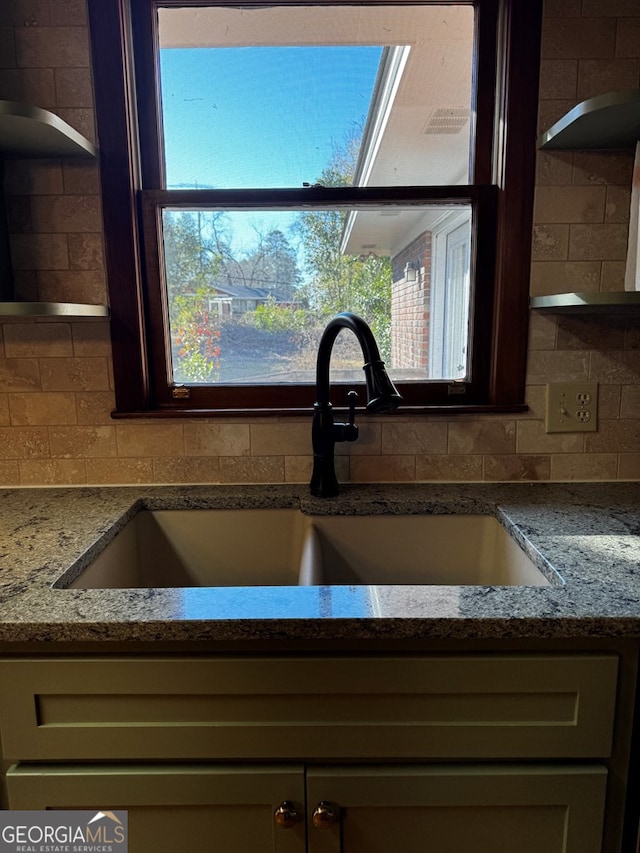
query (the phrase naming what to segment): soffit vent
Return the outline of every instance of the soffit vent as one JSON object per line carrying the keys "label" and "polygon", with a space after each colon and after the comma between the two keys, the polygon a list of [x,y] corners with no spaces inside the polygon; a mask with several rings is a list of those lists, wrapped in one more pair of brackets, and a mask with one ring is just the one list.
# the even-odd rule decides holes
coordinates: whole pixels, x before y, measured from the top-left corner
{"label": "soffit vent", "polygon": [[427,135],[442,134],[457,134],[464,128],[468,121],[470,116],[470,110],[466,107],[440,107],[433,110],[428,120],[423,133]]}

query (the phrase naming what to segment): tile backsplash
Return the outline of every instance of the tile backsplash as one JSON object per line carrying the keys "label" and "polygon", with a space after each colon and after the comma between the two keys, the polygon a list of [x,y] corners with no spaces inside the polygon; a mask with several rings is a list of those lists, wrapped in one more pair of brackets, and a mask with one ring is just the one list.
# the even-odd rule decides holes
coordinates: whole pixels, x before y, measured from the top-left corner
{"label": "tile backsplash", "polygon": [[[112,420],[113,397],[109,327],[105,321],[72,322],[5,321],[0,340],[0,485],[101,484],[202,482],[306,482],[311,472],[310,419],[189,420],[162,422]],[[531,313],[526,413],[518,415],[361,418],[361,437],[355,444],[338,446],[337,472],[341,481],[543,481],[640,479],[640,323],[638,318],[560,318]],[[627,246],[632,152],[539,152],[534,218],[531,293],[622,290]],[[106,302],[98,167],[90,161],[8,162],[5,183],[17,293],[21,298],[94,303]],[[0,5],[0,98],[24,101],[53,110],[90,139],[95,138],[85,0],[4,0]],[[542,50],[539,127],[545,129],[580,100],[603,92],[640,87],[640,0],[546,0]],[[547,434],[544,429],[545,383],[584,380],[600,382],[598,432]]]}

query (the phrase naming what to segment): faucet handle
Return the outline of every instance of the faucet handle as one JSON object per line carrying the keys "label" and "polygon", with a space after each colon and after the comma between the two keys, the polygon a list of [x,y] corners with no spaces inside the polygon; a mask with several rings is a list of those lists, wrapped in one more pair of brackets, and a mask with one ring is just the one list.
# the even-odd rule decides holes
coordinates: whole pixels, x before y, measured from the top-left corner
{"label": "faucet handle", "polygon": [[356,391],[352,390],[347,393],[348,409],[348,421],[345,423],[333,423],[333,440],[336,442],[351,442],[357,440],[359,431],[358,427],[355,423],[355,411],[358,395]]}
{"label": "faucet handle", "polygon": [[352,427],[355,426],[355,410],[358,398],[358,393],[354,390],[350,390],[347,395],[348,409],[348,425]]}

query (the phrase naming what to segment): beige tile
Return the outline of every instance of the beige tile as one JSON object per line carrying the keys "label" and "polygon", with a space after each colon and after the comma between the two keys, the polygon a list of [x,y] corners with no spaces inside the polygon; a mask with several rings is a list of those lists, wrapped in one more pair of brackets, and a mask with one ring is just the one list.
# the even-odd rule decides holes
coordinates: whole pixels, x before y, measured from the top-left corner
{"label": "beige tile", "polygon": [[625,418],[632,418],[640,420],[640,385],[628,385],[622,387],[621,392],[620,417]]}
{"label": "beige tile", "polygon": [[8,426],[11,424],[8,394],[0,394],[0,425],[4,426]]}
{"label": "beige tile", "polygon": [[577,454],[553,455],[551,461],[551,479],[556,482],[569,481],[590,481],[613,480],[617,478],[617,454],[613,453],[589,454]]}
{"label": "beige tile", "polygon": [[93,108],[93,96],[91,84],[91,78],[88,68],[57,68],[54,72],[57,103],[58,107]]}
{"label": "beige tile", "polygon": [[428,421],[404,423],[397,423],[391,422],[382,425],[382,454],[386,455],[397,454],[443,454],[447,452],[448,424],[444,421]]}
{"label": "beige tile", "polygon": [[624,348],[625,318],[615,316],[595,318],[567,315],[558,318],[558,331],[557,346],[558,350],[619,349]]}
{"label": "beige tile", "polygon": [[597,292],[600,286],[601,266],[600,261],[553,261],[549,262],[537,261],[532,264],[531,285],[531,295],[539,296],[567,292]]}
{"label": "beige tile", "polygon": [[104,270],[104,265],[103,244],[102,235],[98,234],[68,234],[69,264],[70,268],[74,270]]}
{"label": "beige tile", "polygon": [[64,192],[68,194],[81,195],[99,196],[101,191],[99,167],[95,161],[83,158],[81,159],[69,160],[63,161],[62,171]]}
{"label": "beige tile", "polygon": [[76,416],[75,397],[73,393],[10,393],[9,398],[10,413],[12,425],[17,426],[42,425],[67,425],[76,423]]}
{"label": "beige tile", "polygon": [[198,457],[207,456],[240,456],[249,455],[251,451],[250,438],[250,424],[230,424],[225,422],[215,423],[205,423],[197,421],[191,421],[184,424],[184,435],[185,455]]}
{"label": "beige tile", "polygon": [[606,223],[602,224],[576,224],[570,226],[569,253],[569,259],[582,260],[617,260],[626,258],[628,229],[625,225]]}
{"label": "beige tile", "polygon": [[640,325],[635,320],[631,319],[629,325],[626,331],[625,340],[625,349],[631,350],[640,349]]}
{"label": "beige tile", "polygon": [[572,151],[543,151],[539,150],[537,154],[536,183],[537,186],[566,186],[572,182],[573,166],[573,157],[574,155]]}
{"label": "beige tile", "polygon": [[3,94],[4,99],[36,104],[45,109],[55,109],[56,102],[54,78],[54,71],[48,68],[24,69],[6,68],[8,69],[0,69],[0,90]]}
{"label": "beige tile", "polygon": [[593,151],[582,150],[574,152],[572,183],[576,185],[588,185],[601,184],[623,186],[630,186],[633,164],[633,159],[630,152],[593,150]]}
{"label": "beige tile", "polygon": [[533,421],[520,421],[517,425],[517,435],[516,448],[518,454],[531,454],[570,453],[581,452],[584,448],[584,433],[546,433],[544,422],[531,420]]}
{"label": "beige tile", "polygon": [[19,462],[15,461],[4,462],[0,462],[0,485],[1,487],[20,485]]}
{"label": "beige tile", "polygon": [[10,233],[30,233],[34,231],[31,218],[31,199],[27,196],[13,195],[5,194],[7,218]]}
{"label": "beige tile", "polygon": [[73,355],[80,357],[94,357],[103,356],[110,357],[112,352],[110,333],[110,325],[108,321],[92,321],[86,322],[73,323],[71,327],[73,344]]}
{"label": "beige tile", "polygon": [[[311,420],[306,423],[288,423],[250,424],[250,451],[252,456],[273,456],[285,453],[292,455],[303,455],[311,452]],[[235,453],[223,455],[241,455]]]}
{"label": "beige tile", "polygon": [[578,83],[577,96],[580,101],[598,95],[614,91],[622,91],[638,87],[638,60],[622,58],[620,59],[585,59],[580,61],[578,72]]}
{"label": "beige tile", "polygon": [[603,261],[602,268],[600,290],[605,292],[612,291],[624,290],[625,269],[626,265],[626,261]]}
{"label": "beige tile", "polygon": [[62,358],[40,358],[40,364],[42,387],[44,391],[109,391],[109,381],[107,365],[107,359],[103,357],[64,357]]}
{"label": "beige tile", "polygon": [[489,418],[481,421],[459,420],[450,422],[448,432],[448,449],[451,454],[467,453],[474,454],[511,453],[515,452],[516,426],[513,420],[501,420]]}
{"label": "beige tile", "polygon": [[[621,407],[622,389],[620,385],[608,385],[600,384],[598,390],[598,417],[610,419],[621,417]],[[636,415],[628,414],[624,414],[623,417],[636,417]],[[640,417],[640,408],[637,416]]]}
{"label": "beige tile", "polygon": [[220,482],[225,483],[279,483],[284,482],[284,456],[269,457],[265,456],[255,457],[241,456],[243,457],[220,457]]}
{"label": "beige tile", "polygon": [[50,234],[36,234],[34,235],[12,235],[11,240],[11,250],[13,269],[18,270],[67,270],[69,266],[69,256],[66,235]]}
{"label": "beige tile", "polygon": [[545,19],[557,17],[570,17],[579,18],[581,13],[581,4],[582,0],[546,0],[544,7],[544,15]]}
{"label": "beige tile", "polygon": [[605,221],[613,223],[628,223],[630,212],[630,187],[623,187],[611,186],[607,188],[605,214]]}
{"label": "beige tile", "polygon": [[111,426],[70,426],[68,427],[51,427],[49,431],[52,458],[82,458],[117,457],[117,449],[115,427]]}
{"label": "beige tile", "polygon": [[527,385],[525,389],[525,402],[528,407],[528,411],[518,419],[537,418],[539,419],[544,418],[546,409],[546,386],[542,385]]}
{"label": "beige tile", "polygon": [[[354,442],[342,442],[335,445],[336,456],[371,455],[380,454],[381,443],[382,423],[368,420],[364,415],[362,418],[355,417],[359,428],[359,434],[358,439]],[[310,453],[312,449],[311,438],[311,424],[310,420],[306,427],[308,434],[307,449]]]}
{"label": "beige tile", "polygon": [[545,481],[549,479],[551,466],[550,457],[542,454],[536,455],[513,455],[506,454],[495,456],[484,456],[484,480],[498,482],[519,481],[533,482],[538,481]]}
{"label": "beige tile", "polygon": [[13,289],[15,298],[19,300],[34,301],[38,301],[37,276],[37,271],[14,270],[13,275]]}
{"label": "beige tile", "polygon": [[482,455],[441,455],[423,454],[416,456],[415,465],[415,477],[417,481],[450,482],[476,482],[482,480]]}
{"label": "beige tile", "polygon": [[39,298],[43,301],[54,301],[96,304],[106,304],[108,299],[105,276],[102,270],[67,270],[63,272],[53,271],[38,271],[38,288]]}
{"label": "beige tile", "polygon": [[608,58],[615,56],[616,22],[613,18],[589,18],[544,19],[543,26],[541,54],[544,58],[581,59]]}
{"label": "beige tile", "polygon": [[557,328],[556,318],[552,316],[532,311],[529,317],[529,349],[542,350],[555,349],[556,342]]}
{"label": "beige tile", "polygon": [[636,350],[619,351],[611,350],[606,350],[601,352],[593,352],[591,356],[591,363],[590,378],[596,381],[607,384],[635,384],[640,382],[640,351]]}
{"label": "beige tile", "polygon": [[140,424],[128,424],[118,423],[115,428],[116,432],[119,457],[142,457],[180,456],[184,455],[184,432],[182,423]]}
{"label": "beige tile", "polygon": [[557,187],[541,186],[536,189],[534,209],[534,220],[537,224],[550,223],[602,223],[604,219],[606,191],[605,186],[586,186]]}
{"label": "beige tile", "polygon": [[[285,469],[285,482],[292,483],[308,483],[311,477],[313,462],[310,455],[305,455],[301,456],[286,456],[284,461]],[[348,469],[348,460],[344,460],[347,462],[347,471]]]}
{"label": "beige tile", "polygon": [[630,18],[621,18],[617,20],[616,57],[640,57],[640,10],[637,10],[636,17]]}
{"label": "beige tile", "polygon": [[0,392],[23,391],[41,391],[39,360],[35,358],[2,358],[0,362]]}
{"label": "beige tile", "polygon": [[4,1],[0,6],[0,25],[20,27],[45,26],[49,26],[51,22],[49,0],[13,0],[9,2]]}
{"label": "beige tile", "polygon": [[[54,196],[63,192],[63,174],[60,162],[56,160],[24,160],[20,161],[8,161],[5,170],[5,188],[8,196]],[[29,226],[31,222],[30,200],[25,198],[25,202],[29,202]],[[30,230],[24,227],[14,229],[17,231]]]}
{"label": "beige tile", "polygon": [[0,27],[0,67],[7,68],[14,68],[16,64],[16,56],[13,30],[9,27]]}
{"label": "beige tile", "polygon": [[20,484],[24,486],[53,485],[74,485],[86,483],[86,469],[85,460],[37,460],[19,461]]}
{"label": "beige tile", "polygon": [[49,357],[60,357],[72,355],[71,329],[68,323],[13,323],[4,325],[5,352],[8,358]]}
{"label": "beige tile", "polygon": [[540,99],[575,99],[577,87],[578,63],[576,59],[542,59],[540,66]]}
{"label": "beige tile", "polygon": [[157,458],[153,460],[154,482],[159,483],[217,483],[220,479],[219,457],[172,457],[170,458]]}
{"label": "beige tile", "polygon": [[51,26],[72,26],[86,25],[87,21],[87,5],[86,0],[51,0]]}
{"label": "beige tile", "polygon": [[569,225],[535,224],[533,231],[533,236],[532,259],[535,261],[555,261],[567,259],[569,243]]}
{"label": "beige tile", "polygon": [[529,351],[526,380],[531,385],[541,384],[545,385],[549,382],[561,382],[576,381],[589,378],[589,351]]}
{"label": "beige tile", "polygon": [[151,459],[110,459],[95,458],[86,460],[87,484],[104,485],[153,484],[153,468]]}
{"label": "beige tile", "polygon": [[412,455],[397,455],[393,456],[352,456],[350,460],[350,481],[354,483],[397,482],[410,482],[415,480],[416,458]]}
{"label": "beige tile", "polygon": [[90,63],[88,44],[88,35],[86,27],[72,26],[59,27],[19,27],[15,31],[17,63],[21,67],[42,67],[49,68],[72,67],[89,67]]}
{"label": "beige tile", "polygon": [[34,459],[49,457],[49,441],[46,427],[0,427],[0,459]]}
{"label": "beige tile", "polygon": [[602,2],[602,0],[583,0],[582,5],[582,16],[599,17],[607,16],[611,17],[634,16],[638,16],[638,0],[607,0],[607,2]]}
{"label": "beige tile", "polygon": [[87,425],[112,424],[111,413],[115,408],[115,398],[113,393],[110,389],[109,391],[87,392],[76,393],[76,404],[78,424]]}
{"label": "beige tile", "polygon": [[36,232],[62,233],[66,232],[93,233],[102,231],[102,222],[99,195],[39,195],[31,198],[31,221],[32,229]]}
{"label": "beige tile", "polygon": [[624,453],[619,456],[618,478],[622,480],[640,480],[640,453]]}
{"label": "beige tile", "polygon": [[636,420],[618,419],[613,420],[599,419],[597,432],[585,434],[585,450],[590,453],[621,452],[635,452],[640,446],[640,421]]}

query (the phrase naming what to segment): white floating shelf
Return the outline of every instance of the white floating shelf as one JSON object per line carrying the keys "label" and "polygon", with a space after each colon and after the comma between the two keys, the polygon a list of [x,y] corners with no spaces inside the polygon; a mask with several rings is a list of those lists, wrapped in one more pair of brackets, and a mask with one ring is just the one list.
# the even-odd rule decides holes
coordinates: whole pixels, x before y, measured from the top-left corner
{"label": "white floating shelf", "polygon": [[591,98],[580,103],[567,113],[541,136],[539,147],[543,149],[614,149],[633,148],[640,137],[640,88],[628,91],[609,93]]}
{"label": "white floating shelf", "polygon": [[69,319],[102,319],[109,318],[110,314],[108,306],[104,305],[95,305],[75,303],[46,302],[0,301],[0,318],[32,318],[41,317]]}
{"label": "white floating shelf", "polygon": [[581,314],[622,314],[627,316],[640,314],[640,292],[632,291],[614,291],[612,292],[582,293],[567,293],[534,297],[530,301],[530,307],[543,313],[558,314],[564,313]]}
{"label": "white floating shelf", "polygon": [[96,147],[86,138],[56,115],[47,110],[34,106],[14,101],[0,100],[0,158],[19,158],[96,157]]}

